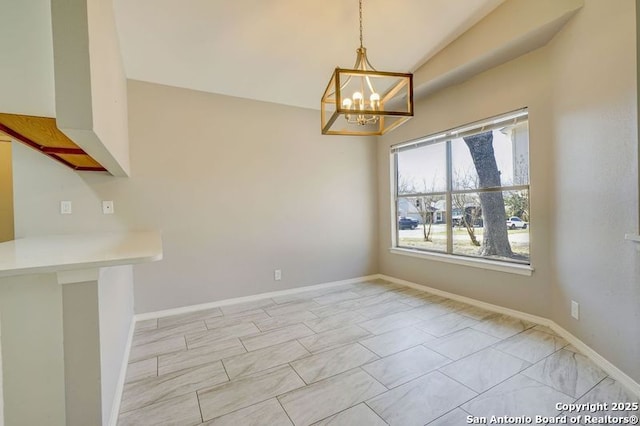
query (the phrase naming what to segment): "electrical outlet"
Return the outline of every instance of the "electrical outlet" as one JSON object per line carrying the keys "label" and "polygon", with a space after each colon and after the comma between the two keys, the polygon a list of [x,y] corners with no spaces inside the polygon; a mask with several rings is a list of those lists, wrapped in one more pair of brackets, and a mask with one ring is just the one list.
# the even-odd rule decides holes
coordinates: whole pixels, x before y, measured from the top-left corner
{"label": "electrical outlet", "polygon": [[571,303],[571,315],[574,319],[579,320],[579,303],[575,301],[572,300]]}
{"label": "electrical outlet", "polygon": [[282,278],[282,271],[280,269],[276,269],[275,271],[274,269],[274,280],[276,281],[280,281]]}
{"label": "electrical outlet", "polygon": [[114,214],[114,202],[112,201],[102,201],[102,208],[103,214],[107,215],[108,214]]}
{"label": "electrical outlet", "polygon": [[72,202],[70,201],[61,201],[60,204],[60,213],[64,215],[71,214],[72,214]]}

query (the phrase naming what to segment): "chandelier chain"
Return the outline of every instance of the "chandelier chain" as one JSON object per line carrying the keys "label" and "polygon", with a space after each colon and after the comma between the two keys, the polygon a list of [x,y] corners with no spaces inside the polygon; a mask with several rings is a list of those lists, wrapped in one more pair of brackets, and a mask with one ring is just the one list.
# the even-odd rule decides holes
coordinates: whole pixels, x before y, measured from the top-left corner
{"label": "chandelier chain", "polygon": [[[405,74],[377,71],[369,62],[363,40],[363,0],[359,0],[359,46],[355,63],[352,69],[336,68],[321,100],[322,134],[351,135],[381,135],[401,124],[413,115],[412,74]],[[346,121],[336,120],[341,116]]]}
{"label": "chandelier chain", "polygon": [[362,0],[359,0],[359,19],[360,29],[359,27],[360,33],[360,48],[363,48],[363,33],[362,14]]}

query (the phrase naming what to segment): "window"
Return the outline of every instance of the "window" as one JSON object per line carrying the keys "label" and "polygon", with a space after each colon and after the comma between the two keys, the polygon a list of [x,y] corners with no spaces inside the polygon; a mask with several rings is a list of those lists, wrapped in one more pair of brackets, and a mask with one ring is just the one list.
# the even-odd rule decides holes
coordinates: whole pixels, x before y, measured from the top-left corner
{"label": "window", "polygon": [[391,147],[395,186],[394,209],[396,214],[394,247],[398,248],[480,258],[525,264],[529,264],[529,162],[528,111],[523,109]]}

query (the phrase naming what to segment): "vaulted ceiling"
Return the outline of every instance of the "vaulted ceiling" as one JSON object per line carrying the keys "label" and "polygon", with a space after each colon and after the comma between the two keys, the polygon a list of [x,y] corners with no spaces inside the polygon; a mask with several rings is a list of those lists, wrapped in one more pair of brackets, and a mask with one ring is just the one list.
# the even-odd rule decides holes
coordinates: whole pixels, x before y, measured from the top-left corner
{"label": "vaulted ceiling", "polygon": [[[335,66],[351,67],[355,59],[355,50],[359,45],[358,0],[115,0],[116,19],[127,78],[192,89],[295,106],[318,109],[320,97]],[[505,0],[364,0],[364,43],[373,65],[380,70],[406,72],[415,70],[437,52],[472,26]]]}

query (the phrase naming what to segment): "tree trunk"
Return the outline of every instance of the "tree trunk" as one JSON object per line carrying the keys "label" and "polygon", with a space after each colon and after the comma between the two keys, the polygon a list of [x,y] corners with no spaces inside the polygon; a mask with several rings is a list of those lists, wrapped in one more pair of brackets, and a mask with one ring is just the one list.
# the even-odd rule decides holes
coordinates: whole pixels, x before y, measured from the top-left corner
{"label": "tree trunk", "polygon": [[[423,219],[423,229],[424,241],[426,242],[430,242],[432,241],[430,236],[431,232],[432,220],[428,214],[427,213]],[[427,225],[426,223],[428,220],[428,228],[427,230]]]}
{"label": "tree trunk", "polygon": [[465,215],[463,215],[462,222],[464,224],[465,228],[467,231],[470,238],[471,242],[474,246],[480,246],[480,244],[477,240],[476,236],[475,235],[475,229],[472,223],[470,225],[466,219]]}
{"label": "tree trunk", "polygon": [[[481,255],[486,256],[495,256],[512,257],[513,253],[510,246],[506,224],[506,214],[502,191],[494,192],[480,192],[479,194],[482,210],[484,226],[484,232]],[[501,185],[500,175],[495,158],[493,146],[493,133],[489,131],[484,133],[463,138],[468,147],[478,175],[480,188],[497,187]]]}

